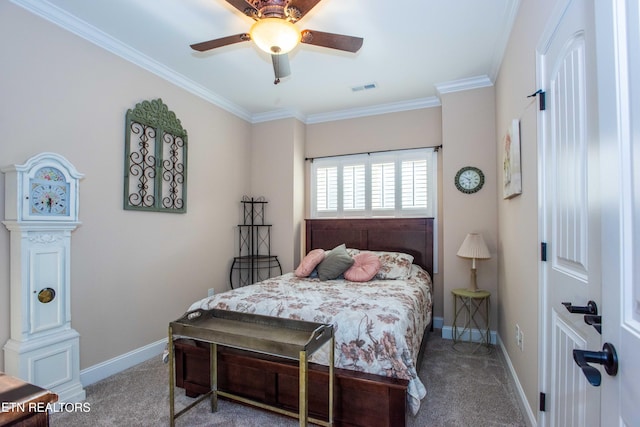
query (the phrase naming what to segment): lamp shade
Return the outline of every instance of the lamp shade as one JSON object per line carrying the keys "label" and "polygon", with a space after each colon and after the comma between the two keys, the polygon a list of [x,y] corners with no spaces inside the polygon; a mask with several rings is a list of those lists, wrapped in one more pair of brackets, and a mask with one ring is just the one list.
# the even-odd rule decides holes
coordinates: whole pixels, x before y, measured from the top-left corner
{"label": "lamp shade", "polygon": [[278,18],[265,18],[255,22],[250,30],[250,34],[251,38],[261,50],[273,55],[286,54],[296,47],[301,38],[301,34],[297,27],[292,23],[284,19]]}
{"label": "lamp shade", "polygon": [[491,258],[489,251],[483,238],[481,234],[475,233],[469,233],[466,237],[458,251],[456,255],[464,258],[481,259],[487,259]]}

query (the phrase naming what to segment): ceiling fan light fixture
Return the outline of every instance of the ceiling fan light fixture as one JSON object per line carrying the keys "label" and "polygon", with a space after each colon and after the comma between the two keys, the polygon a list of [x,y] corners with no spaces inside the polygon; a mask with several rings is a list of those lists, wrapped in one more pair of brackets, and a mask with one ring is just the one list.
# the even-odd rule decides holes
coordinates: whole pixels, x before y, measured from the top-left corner
{"label": "ceiling fan light fixture", "polygon": [[261,50],[273,55],[282,54],[286,54],[295,48],[301,39],[301,34],[297,27],[292,23],[284,19],[278,18],[264,18],[254,23],[250,30],[250,34],[251,38]]}

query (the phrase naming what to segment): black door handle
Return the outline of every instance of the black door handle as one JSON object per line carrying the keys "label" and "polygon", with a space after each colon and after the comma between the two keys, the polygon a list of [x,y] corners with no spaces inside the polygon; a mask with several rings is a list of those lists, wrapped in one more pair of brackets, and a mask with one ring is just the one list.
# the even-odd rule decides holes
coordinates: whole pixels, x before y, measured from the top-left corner
{"label": "black door handle", "polygon": [[601,334],[602,324],[601,326],[602,320],[602,319],[600,315],[595,315],[585,314],[584,316],[584,320],[586,324],[591,325],[597,330],[599,334]]}
{"label": "black door handle", "polygon": [[570,313],[590,314],[593,315],[598,315],[598,309],[596,303],[593,301],[588,301],[587,306],[573,306],[571,302],[564,302],[562,303],[567,309]]}
{"label": "black door handle", "polygon": [[617,375],[618,365],[618,360],[614,345],[606,342],[603,346],[603,351],[596,352],[592,351],[577,350],[573,349],[573,357],[575,361],[582,370],[590,384],[597,387],[601,382],[601,374],[599,370],[588,364],[591,363],[595,363],[603,365],[608,375],[613,376]]}

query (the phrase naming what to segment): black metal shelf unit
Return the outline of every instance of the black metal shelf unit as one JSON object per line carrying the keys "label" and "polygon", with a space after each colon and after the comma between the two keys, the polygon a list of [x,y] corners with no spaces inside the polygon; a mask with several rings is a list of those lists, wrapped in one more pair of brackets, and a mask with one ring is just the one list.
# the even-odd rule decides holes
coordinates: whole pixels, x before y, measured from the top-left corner
{"label": "black metal shelf unit", "polygon": [[243,224],[238,224],[238,256],[234,257],[230,272],[230,284],[232,288],[244,286],[272,277],[272,272],[277,271],[282,274],[281,266],[276,255],[271,254],[270,248],[271,244],[271,224],[265,224],[265,206],[268,202],[262,197],[256,198],[244,196],[241,202],[243,213]]}

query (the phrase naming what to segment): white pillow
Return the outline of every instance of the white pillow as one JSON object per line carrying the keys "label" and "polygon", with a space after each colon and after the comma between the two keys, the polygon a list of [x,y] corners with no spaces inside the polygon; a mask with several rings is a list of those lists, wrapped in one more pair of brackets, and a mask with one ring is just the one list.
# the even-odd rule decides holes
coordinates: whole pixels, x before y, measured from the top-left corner
{"label": "white pillow", "polygon": [[387,280],[394,280],[399,279],[403,280],[409,278],[414,257],[406,253],[396,252],[371,251],[378,256],[381,262],[381,267],[375,277],[376,279]]}

